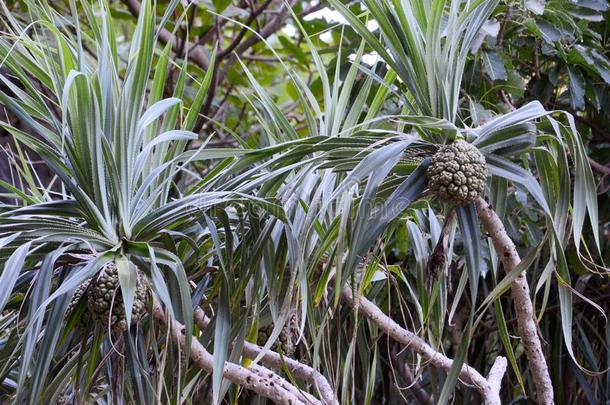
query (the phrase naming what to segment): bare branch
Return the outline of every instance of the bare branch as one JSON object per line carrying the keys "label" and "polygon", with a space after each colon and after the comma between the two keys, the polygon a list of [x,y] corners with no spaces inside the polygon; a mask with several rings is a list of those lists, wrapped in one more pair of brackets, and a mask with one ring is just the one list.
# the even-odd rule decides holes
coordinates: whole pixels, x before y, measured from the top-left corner
{"label": "bare branch", "polygon": [[604,165],[596,161],[591,158],[588,158],[591,168],[595,171],[605,176],[609,176],[610,174],[610,167]]}
{"label": "bare branch", "polygon": [[499,393],[501,388],[501,384],[502,380],[507,368],[507,362],[506,357],[498,356],[495,361],[491,368],[487,378],[494,397],[497,397],[499,400]]}
{"label": "bare branch", "polygon": [[507,8],[499,33],[498,32],[496,43],[497,43],[496,47],[500,49],[503,45],[505,33],[508,25],[512,17],[512,14],[513,10],[511,5],[510,4]]}
{"label": "bare branch", "polygon": [[[526,352],[533,378],[537,391],[537,401],[541,404],[553,404],[553,389],[546,361],[543,353],[540,339],[538,335],[538,328],[535,320],[529,287],[525,272],[521,272],[511,284],[511,293],[514,303],[521,340]],[[475,202],[476,209],[479,219],[488,233],[498,254],[502,261],[505,273],[510,273],[521,261],[514,244],[508,235],[501,220],[485,200],[478,198]]]}
{"label": "bare branch", "polygon": [[[310,382],[317,390],[325,405],[334,405],[338,403],[335,393],[328,381],[323,375],[309,366],[286,356],[282,356],[274,351],[268,350],[261,358],[262,363],[269,367],[280,369],[285,367],[296,377]],[[263,351],[262,347],[247,341],[243,343],[242,354],[253,359]],[[202,329],[206,328],[209,324],[209,320],[202,309],[196,308],[194,314],[194,321]]]}
{"label": "bare branch", "polygon": [[[284,405],[307,404],[320,404],[322,403],[311,395],[300,390],[292,385],[287,381],[270,370],[258,365],[253,365],[247,369],[234,363],[226,362],[224,368],[223,374],[229,381],[270,399],[275,403]],[[156,300],[153,305],[153,318],[164,327],[169,328],[172,339],[181,346],[185,346],[185,326],[170,318]],[[207,372],[212,373],[214,368],[214,357],[195,339],[191,339],[191,345],[190,356],[194,363]]]}
{"label": "bare branch", "polygon": [[320,0],[317,4],[313,5],[299,13],[299,18],[302,18],[316,12],[320,10],[327,5],[325,1],[324,0]]}
{"label": "bare branch", "polygon": [[[416,334],[403,328],[392,319],[383,313],[383,311],[373,303],[364,297],[355,298],[350,287],[347,286],[342,289],[341,296],[350,306],[356,309],[364,316],[392,338],[406,346],[411,350],[419,354],[428,362],[436,367],[449,371],[453,364],[453,360],[440,353],[435,350]],[[484,399],[486,405],[500,405],[499,390],[497,391],[493,388],[489,381],[476,370],[466,364],[463,364],[459,375],[461,381],[474,386]],[[505,358],[499,356],[495,361],[502,363],[502,361],[506,362]],[[501,380],[501,376],[497,376],[499,370],[493,374],[495,380]]]}

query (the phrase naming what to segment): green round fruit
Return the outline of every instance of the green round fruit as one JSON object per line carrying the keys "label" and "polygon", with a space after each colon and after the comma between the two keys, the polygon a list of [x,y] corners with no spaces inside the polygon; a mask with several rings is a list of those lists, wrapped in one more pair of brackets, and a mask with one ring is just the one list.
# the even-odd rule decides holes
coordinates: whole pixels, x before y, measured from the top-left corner
{"label": "green round fruit", "polygon": [[[91,281],[87,293],[87,306],[94,320],[106,327],[110,326],[111,329],[116,332],[121,332],[127,329],[127,324],[125,314],[125,309],[122,296],[117,268],[115,262],[109,262]],[[134,325],[139,322],[146,312],[147,290],[143,276],[140,271],[137,271],[135,296],[132,310],[131,325]]]}
{"label": "green round fruit", "polygon": [[454,205],[463,205],[473,201],[484,193],[488,171],[483,154],[474,146],[462,140],[458,140],[452,144],[442,146],[432,157],[431,163],[427,170],[429,187],[441,200]]}

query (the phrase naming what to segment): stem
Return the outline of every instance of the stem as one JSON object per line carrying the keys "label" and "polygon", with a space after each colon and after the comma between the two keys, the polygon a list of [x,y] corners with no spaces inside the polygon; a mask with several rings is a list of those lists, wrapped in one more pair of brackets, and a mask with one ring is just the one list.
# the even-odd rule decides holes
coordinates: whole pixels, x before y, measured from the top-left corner
{"label": "stem", "polygon": [[[259,365],[252,365],[248,369],[234,363],[226,362],[223,371],[223,376],[231,382],[272,400],[276,404],[288,405],[309,404],[321,405],[321,402],[311,395],[300,390],[273,372]],[[172,338],[179,346],[184,347],[185,343],[185,326],[169,317],[155,300],[153,308],[153,318],[164,327],[168,328]],[[191,339],[191,345],[190,356],[194,363],[202,369],[210,373],[214,371],[214,357],[195,339]]]}
{"label": "stem", "polygon": [[609,176],[610,174],[610,167],[604,165],[596,161],[591,158],[588,158],[588,160],[592,169],[593,170],[603,175],[604,176]]}
{"label": "stem", "polygon": [[[354,297],[350,285],[342,289],[341,296],[351,307],[358,310],[361,314],[396,341],[401,343],[422,356],[424,360],[439,368],[449,371],[453,364],[453,360],[435,350],[416,334],[403,328],[392,319],[383,313],[379,307],[364,297]],[[487,379],[475,369],[463,363],[460,373],[460,381],[473,385],[482,396],[486,405],[501,405],[499,393],[502,377],[506,368],[506,359],[498,355],[490,372],[491,381]]]}
{"label": "stem", "polygon": [[281,28],[281,27],[289,13],[288,7],[293,8],[297,2],[296,0],[290,0],[285,4],[280,4],[280,10],[276,16],[266,25],[257,31],[259,35],[252,35],[246,39],[236,47],[234,55],[240,55],[260,41],[267,38]]}
{"label": "stem", "polygon": [[[261,358],[261,362],[268,367],[276,368],[280,369],[285,367],[296,377],[310,382],[317,390],[325,405],[337,405],[338,401],[336,397],[333,389],[325,377],[320,373],[311,367],[286,356],[283,356],[273,350],[267,350]],[[253,359],[259,355],[263,350],[263,348],[250,342],[244,341],[242,349],[243,355]],[[196,308],[194,312],[194,322],[202,329],[206,328],[209,324],[209,320],[201,308]]]}
{"label": "stem", "polygon": [[[521,340],[526,352],[537,393],[537,403],[546,405],[554,403],[553,387],[539,337],[537,324],[534,317],[533,306],[530,296],[530,291],[525,272],[521,272],[511,284],[511,293],[514,303]],[[481,198],[474,201],[479,219],[488,233],[503,264],[504,270],[508,275],[521,261],[514,244],[508,235],[502,222],[489,204]]]}

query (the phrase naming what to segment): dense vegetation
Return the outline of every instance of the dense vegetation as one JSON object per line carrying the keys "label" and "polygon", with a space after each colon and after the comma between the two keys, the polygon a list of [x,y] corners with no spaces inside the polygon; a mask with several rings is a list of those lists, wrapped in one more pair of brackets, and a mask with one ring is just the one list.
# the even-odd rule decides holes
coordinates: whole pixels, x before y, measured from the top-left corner
{"label": "dense vegetation", "polygon": [[355,404],[438,403],[604,403],[610,401],[610,284],[606,265],[610,257],[610,7],[606,0],[332,0],[92,1],[0,0],[0,403],[274,403]]}

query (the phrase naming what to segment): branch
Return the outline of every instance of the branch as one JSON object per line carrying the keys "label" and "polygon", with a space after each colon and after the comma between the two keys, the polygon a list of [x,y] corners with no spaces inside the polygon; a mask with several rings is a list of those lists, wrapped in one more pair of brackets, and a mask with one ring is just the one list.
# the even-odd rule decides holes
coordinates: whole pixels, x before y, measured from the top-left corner
{"label": "branch", "polygon": [[[210,62],[208,57],[200,48],[193,48],[188,51],[188,55],[189,59],[202,69],[207,71]],[[122,0],[134,17],[139,17],[140,3],[136,0]],[[159,32],[159,39],[165,44],[172,40],[173,34],[166,29],[161,29]],[[172,44],[173,50],[179,57],[185,46],[179,38],[177,38]]]}
{"label": "branch", "polygon": [[609,176],[610,174],[610,167],[604,165],[596,161],[591,158],[588,158],[589,163],[592,169],[597,172],[605,176]]}
{"label": "branch", "polygon": [[[262,39],[265,39],[274,33],[280,28],[284,21],[284,20],[288,13],[288,7],[282,2],[281,10],[271,21],[260,30],[259,35],[253,35],[249,37],[240,44],[236,49],[234,55],[241,55],[243,52],[251,47]],[[288,5],[292,8],[297,2],[297,0],[289,0]]]}
{"label": "branch", "polygon": [[[321,405],[321,402],[312,396],[298,389],[273,372],[258,365],[252,365],[248,369],[234,363],[226,362],[223,371],[223,376],[233,383],[243,387],[269,399],[275,403],[285,405],[308,404]],[[153,318],[164,327],[168,328],[173,340],[183,347],[185,343],[185,326],[170,318],[156,300],[153,305]],[[210,373],[214,371],[214,357],[195,339],[191,339],[191,345],[190,356],[194,363],[202,369]]]}
{"label": "branch", "polygon": [[[273,351],[267,350],[261,359],[262,363],[269,367],[280,369],[286,366],[292,375],[300,379],[308,381],[317,389],[325,405],[337,405],[338,401],[331,386],[325,377],[320,373],[309,366],[286,356],[283,356]],[[244,341],[242,349],[243,355],[253,359],[259,355],[263,350],[263,348],[250,342]],[[194,322],[202,329],[206,329],[210,321],[201,308],[196,308],[194,312]]]}
{"label": "branch", "polygon": [[501,384],[502,380],[507,368],[507,362],[506,357],[498,356],[495,361],[490,370],[487,380],[490,386],[491,391],[493,396],[499,398],[499,393],[501,388]]}
{"label": "branch", "polygon": [[248,27],[251,23],[255,21],[258,16],[268,7],[272,0],[266,0],[262,5],[251,13],[244,25],[228,47],[220,52],[218,55],[218,59],[219,61],[232,52],[239,44],[248,31]]}
{"label": "branch", "polygon": [[508,24],[512,17],[512,6],[509,5],[505,14],[504,20],[503,21],[499,32],[497,36],[496,47],[500,49],[503,45],[505,33],[507,28]]}
{"label": "branch", "polygon": [[[532,302],[530,296],[530,291],[525,272],[521,272],[511,284],[511,293],[514,303],[521,340],[527,356],[537,392],[537,400],[539,404],[553,404],[553,388],[538,334],[538,330],[534,315]],[[474,201],[479,219],[488,233],[498,254],[502,260],[504,271],[509,274],[521,261],[514,244],[507,234],[503,223],[487,202],[481,198]]]}
{"label": "branch", "polygon": [[434,400],[423,388],[406,363],[405,360],[400,358],[396,347],[392,347],[390,361],[393,365],[395,359],[398,371],[401,375],[407,384],[409,389],[417,401],[421,405],[434,405]]}
{"label": "branch", "polygon": [[[392,319],[383,313],[381,309],[364,297],[355,298],[350,287],[346,286],[342,289],[341,296],[352,308],[356,309],[370,321],[396,341],[401,343],[422,356],[426,361],[439,368],[449,371],[453,364],[453,360],[436,351],[417,335],[403,328]],[[499,383],[503,374],[498,376],[499,372],[506,369],[506,361],[504,357],[498,356],[492,368],[493,381],[489,381],[476,370],[464,363],[459,374],[461,381],[473,385],[482,396],[486,405],[500,405],[499,388]]]}
{"label": "branch", "polygon": [[325,1],[323,0],[319,0],[321,1],[298,14],[299,18],[303,18],[315,12],[320,10],[327,5]]}

